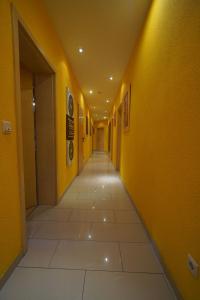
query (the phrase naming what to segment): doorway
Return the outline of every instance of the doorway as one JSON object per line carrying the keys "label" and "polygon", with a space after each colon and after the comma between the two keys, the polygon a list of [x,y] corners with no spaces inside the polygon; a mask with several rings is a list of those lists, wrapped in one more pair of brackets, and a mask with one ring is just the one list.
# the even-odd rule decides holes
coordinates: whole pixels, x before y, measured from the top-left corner
{"label": "doorway", "polygon": [[113,119],[112,117],[111,124],[111,136],[110,140],[111,138],[110,147],[110,157],[112,162],[113,158]]}
{"label": "doorway", "polygon": [[117,146],[116,153],[117,153],[116,160],[116,170],[119,171],[120,171],[121,154],[121,143],[122,127],[122,105],[120,105],[118,109],[117,116],[117,143],[116,148]]}
{"label": "doorway", "polygon": [[83,169],[84,161],[83,149],[84,141],[84,122],[83,124],[84,119],[83,114],[83,110],[79,104],[78,105],[78,119],[77,117],[78,123],[78,173],[79,175],[82,169]]}
{"label": "doorway", "polygon": [[111,155],[111,147],[112,149],[111,144],[111,121],[109,122],[108,131],[108,150],[110,157]]}
{"label": "doorway", "polygon": [[102,152],[104,151],[104,129],[103,127],[101,128],[96,128],[96,150]]}
{"label": "doorway", "polygon": [[20,184],[22,220],[23,240],[23,247],[26,248],[26,217],[39,205],[55,205],[57,201],[56,164],[56,141],[55,118],[55,72],[41,52],[28,31],[13,7],[13,40],[15,71],[16,102],[17,122],[17,133],[18,155],[20,166]]}

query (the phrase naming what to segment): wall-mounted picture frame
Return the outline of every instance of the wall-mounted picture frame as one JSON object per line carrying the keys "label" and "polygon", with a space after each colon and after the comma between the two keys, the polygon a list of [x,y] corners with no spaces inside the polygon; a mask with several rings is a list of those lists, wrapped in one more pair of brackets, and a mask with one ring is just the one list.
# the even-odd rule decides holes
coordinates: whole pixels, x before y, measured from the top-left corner
{"label": "wall-mounted picture frame", "polygon": [[131,84],[129,88],[129,89],[125,94],[124,98],[123,99],[123,117],[124,131],[128,131],[130,128],[130,108],[131,102],[130,104],[131,100]]}
{"label": "wall-mounted picture frame", "polygon": [[66,161],[68,166],[71,166],[74,156],[74,115],[74,98],[72,93],[69,88],[66,88],[66,149]]}

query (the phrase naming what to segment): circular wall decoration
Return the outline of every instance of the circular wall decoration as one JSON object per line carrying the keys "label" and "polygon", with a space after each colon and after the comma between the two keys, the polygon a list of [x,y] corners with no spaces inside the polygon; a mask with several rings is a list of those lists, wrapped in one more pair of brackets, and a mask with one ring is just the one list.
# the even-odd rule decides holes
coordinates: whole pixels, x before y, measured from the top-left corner
{"label": "circular wall decoration", "polygon": [[72,163],[74,155],[74,146],[73,141],[67,140],[67,164],[70,166]]}
{"label": "circular wall decoration", "polygon": [[72,141],[70,141],[69,144],[69,158],[72,162],[73,159],[74,153],[74,146]]}
{"label": "circular wall decoration", "polygon": [[68,98],[68,108],[69,116],[73,117],[74,107],[73,101],[73,97],[71,93],[69,93]]}
{"label": "circular wall decoration", "polygon": [[70,165],[71,165],[73,160],[74,154],[74,146],[73,142],[74,138],[74,116],[73,118],[74,112],[74,102],[73,95],[68,87],[66,90],[66,131],[67,149],[67,164]]}

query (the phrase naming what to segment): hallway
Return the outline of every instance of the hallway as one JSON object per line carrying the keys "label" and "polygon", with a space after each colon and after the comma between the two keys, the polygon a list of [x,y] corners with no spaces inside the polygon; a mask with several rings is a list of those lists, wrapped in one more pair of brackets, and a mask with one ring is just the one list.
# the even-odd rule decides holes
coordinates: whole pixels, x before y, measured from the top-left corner
{"label": "hallway", "polygon": [[0,300],[49,300],[53,299],[64,300],[101,300],[134,300],[171,300],[176,298],[168,285],[161,267],[153,251],[142,224],[122,184],[107,155],[103,153],[94,153],[79,176],[74,181],[63,197],[58,206],[54,208],[43,206],[36,209],[29,219],[28,226],[29,241],[27,254],[22,259],[0,293]]}

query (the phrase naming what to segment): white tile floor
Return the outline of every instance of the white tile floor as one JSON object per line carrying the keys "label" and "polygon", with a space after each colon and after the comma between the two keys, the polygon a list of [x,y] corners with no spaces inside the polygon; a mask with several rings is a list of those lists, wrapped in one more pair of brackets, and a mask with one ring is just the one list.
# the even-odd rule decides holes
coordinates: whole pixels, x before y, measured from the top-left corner
{"label": "white tile floor", "polygon": [[142,224],[118,176],[108,158],[105,154],[95,153],[88,162],[80,176],[76,178],[57,207],[38,207],[32,215],[28,223],[29,240],[27,253],[21,261],[3,288],[0,292],[0,300],[107,300],[134,300],[172,300],[176,299],[166,280],[161,267],[153,251]]}

